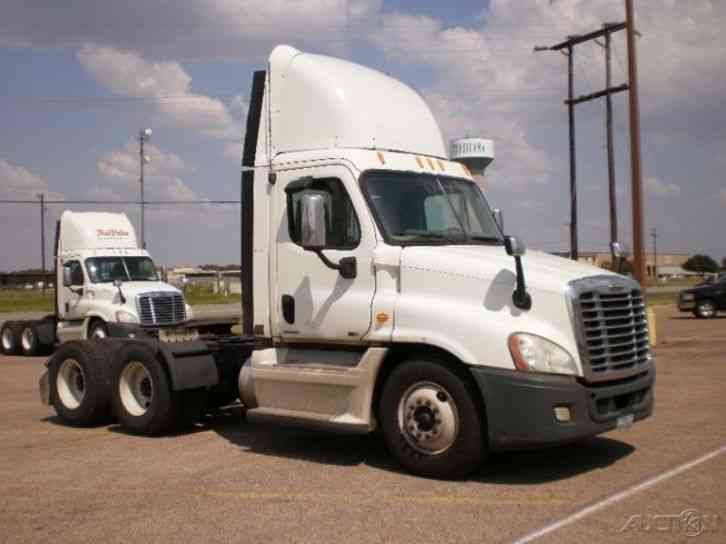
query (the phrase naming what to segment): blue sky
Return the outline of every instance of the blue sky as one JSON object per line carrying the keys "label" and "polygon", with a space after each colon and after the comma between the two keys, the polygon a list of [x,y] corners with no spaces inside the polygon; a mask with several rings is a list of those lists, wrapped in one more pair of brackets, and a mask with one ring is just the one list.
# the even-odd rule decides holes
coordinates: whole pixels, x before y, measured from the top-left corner
{"label": "blue sky", "polygon": [[[534,247],[551,251],[567,249],[568,178],[565,58],[553,53],[532,54],[532,45],[556,43],[566,35],[598,28],[602,22],[622,20],[622,3],[610,0],[507,0],[446,2],[402,0],[306,1],[193,0],[110,3],[81,0],[69,2],[8,0],[0,24],[0,115],[7,130],[0,131],[0,198],[34,198],[38,191],[59,199],[138,199],[138,154],[134,139],[140,127],[153,127],[147,185],[149,199],[236,199],[239,191],[239,153],[252,69],[263,67],[270,49],[277,43],[289,43],[305,50],[339,56],[380,69],[416,88],[430,104],[447,138],[468,134],[495,139],[498,157],[487,173],[485,188],[492,204],[505,210],[508,228]],[[723,177],[726,115],[721,106],[726,89],[726,45],[720,31],[726,21],[726,9],[720,1],[638,2],[638,14],[644,166],[647,228],[659,228],[661,249],[709,253],[720,260],[726,253],[723,237],[726,188]],[[190,206],[149,210],[147,235],[151,252],[162,263],[237,262],[239,214],[233,207]],[[577,106],[581,249],[602,249],[608,242],[606,176],[602,101]],[[0,205],[0,270],[37,266],[39,229],[37,207]],[[615,99],[616,155],[622,240],[630,244],[630,210],[626,95]],[[593,43],[576,50],[576,92],[599,90],[603,83],[602,51]],[[617,36],[613,63],[615,84],[624,81],[626,56],[622,37]],[[108,204],[105,209],[125,211],[137,222],[137,208]],[[91,209],[63,205],[48,209],[49,226],[64,208]]]}

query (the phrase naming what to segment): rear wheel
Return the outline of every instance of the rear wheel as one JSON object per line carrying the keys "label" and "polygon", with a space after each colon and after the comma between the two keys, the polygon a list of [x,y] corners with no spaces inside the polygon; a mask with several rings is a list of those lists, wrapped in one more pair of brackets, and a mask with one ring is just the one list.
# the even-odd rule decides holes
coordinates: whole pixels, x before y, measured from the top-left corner
{"label": "rear wheel", "polygon": [[20,344],[23,355],[28,356],[36,356],[40,354],[44,346],[41,345],[37,328],[35,324],[29,322],[24,325],[21,332],[21,339]]}
{"label": "rear wheel", "polygon": [[483,415],[478,408],[476,394],[471,383],[462,372],[458,372],[432,359],[418,358],[403,363],[391,373],[384,386],[380,407],[383,433],[388,448],[403,466],[414,473],[431,477],[448,478],[466,476],[479,467],[485,455]]}
{"label": "rear wheel", "polygon": [[715,303],[710,300],[704,300],[698,302],[696,306],[695,315],[699,318],[705,319],[712,318],[716,317],[717,312]]}
{"label": "rear wheel", "polygon": [[21,335],[23,324],[22,322],[6,321],[0,329],[0,349],[4,355],[15,355],[20,351]]}
{"label": "rear wheel", "polygon": [[171,385],[165,368],[152,351],[143,345],[130,345],[121,349],[114,365],[113,384],[113,401],[114,411],[124,429],[135,434],[148,435],[160,435],[176,429],[181,421],[182,411],[182,394],[171,390]]}
{"label": "rear wheel", "polygon": [[110,402],[109,362],[107,352],[101,344],[81,341],[72,341],[61,345],[50,360],[48,365],[49,369],[50,397],[57,414],[66,423],[76,426],[87,426],[103,422],[108,419]]}

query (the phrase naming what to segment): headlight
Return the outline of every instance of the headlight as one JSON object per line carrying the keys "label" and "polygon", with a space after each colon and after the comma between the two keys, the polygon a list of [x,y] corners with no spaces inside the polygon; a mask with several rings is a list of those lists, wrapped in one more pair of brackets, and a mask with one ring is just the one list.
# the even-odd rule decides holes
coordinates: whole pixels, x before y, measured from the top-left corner
{"label": "headlight", "polygon": [[186,316],[186,320],[190,320],[193,319],[193,312],[192,307],[188,304],[185,305]]}
{"label": "headlight", "polygon": [[122,323],[138,323],[138,319],[136,315],[125,311],[120,310],[115,313],[116,318],[117,322]]}
{"label": "headlight", "polygon": [[567,351],[558,345],[544,338],[535,335],[523,333],[515,333],[509,337],[509,349],[517,369],[524,371],[574,375],[578,374],[577,367],[573,358]]}
{"label": "headlight", "polygon": [[681,300],[686,301],[690,301],[695,299],[695,295],[692,293],[682,293],[680,296]]}

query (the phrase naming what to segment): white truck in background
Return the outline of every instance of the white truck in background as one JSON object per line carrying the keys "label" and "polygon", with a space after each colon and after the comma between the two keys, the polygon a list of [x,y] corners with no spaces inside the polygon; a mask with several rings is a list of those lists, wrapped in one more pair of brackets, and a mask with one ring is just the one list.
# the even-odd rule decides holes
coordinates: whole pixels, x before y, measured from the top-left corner
{"label": "white truck in background", "polygon": [[363,434],[380,428],[388,448],[403,466],[417,474],[439,477],[463,476],[479,467],[489,452],[570,443],[631,424],[652,414],[655,369],[650,349],[643,293],[635,281],[598,268],[536,252],[527,253],[516,237],[504,236],[485,197],[463,165],[449,160],[439,126],[420,95],[385,74],[348,62],[279,45],[271,54],[266,70],[254,73],[243,155],[241,203],[242,335],[174,342],[154,338],[68,342],[57,351],[40,381],[41,397],[70,425],[89,425],[112,414],[126,431],[147,435],[163,434],[196,415],[219,388],[234,389],[250,418],[281,421]]}
{"label": "white truck in background", "polygon": [[[190,338],[199,333],[199,328],[189,327],[193,315],[180,290],[160,280],[153,262],[148,252],[138,245],[134,228],[124,213],[78,212],[64,211],[57,225],[55,253],[56,283],[55,313],[40,320],[5,322],[0,332],[0,347],[4,354],[38,355],[51,350],[56,344],[76,339],[119,337],[165,336],[172,333],[183,338]],[[217,332],[229,331],[232,321],[198,323],[203,329],[212,327]]]}

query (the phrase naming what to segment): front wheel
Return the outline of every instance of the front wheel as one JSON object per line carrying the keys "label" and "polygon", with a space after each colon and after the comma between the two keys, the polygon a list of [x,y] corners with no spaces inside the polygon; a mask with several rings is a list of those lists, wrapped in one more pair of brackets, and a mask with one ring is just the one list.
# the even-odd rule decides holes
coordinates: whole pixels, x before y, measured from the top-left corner
{"label": "front wheel", "polygon": [[89,330],[88,339],[103,339],[108,337],[108,330],[106,325],[103,321],[97,320],[92,323],[92,324]]}
{"label": "front wheel", "polygon": [[713,301],[708,300],[704,300],[697,303],[695,313],[696,317],[704,319],[713,318],[715,317],[717,312],[716,307]]}
{"label": "front wheel", "polygon": [[404,362],[390,374],[384,386],[380,406],[383,434],[388,448],[404,467],[414,473],[426,476],[440,478],[463,477],[476,470],[480,465],[486,453],[483,418],[473,386],[464,372],[459,372],[434,360],[418,359]]}

